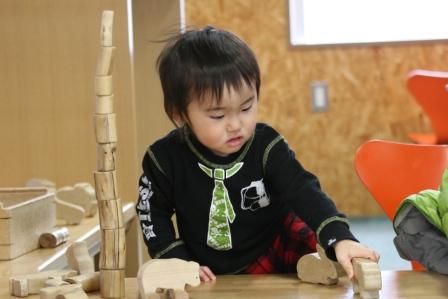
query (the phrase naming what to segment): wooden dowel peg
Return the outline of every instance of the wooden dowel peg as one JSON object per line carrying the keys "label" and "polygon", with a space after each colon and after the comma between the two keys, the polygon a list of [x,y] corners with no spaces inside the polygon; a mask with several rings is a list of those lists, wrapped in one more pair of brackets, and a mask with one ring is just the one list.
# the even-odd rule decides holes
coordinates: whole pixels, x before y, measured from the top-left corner
{"label": "wooden dowel peg", "polygon": [[126,248],[125,233],[125,228],[123,227],[118,229],[102,229],[102,233],[101,236],[102,238],[100,254],[99,266],[101,270],[108,270],[125,269]]}
{"label": "wooden dowel peg", "polygon": [[107,143],[103,144],[97,144],[97,170],[102,172],[111,171],[115,170],[116,150],[116,143]]}
{"label": "wooden dowel peg", "polygon": [[95,134],[97,143],[117,143],[116,123],[116,119],[115,114],[107,114],[103,115],[97,114],[95,116],[94,114]]}
{"label": "wooden dowel peg", "polygon": [[99,76],[107,76],[112,74],[113,68],[114,57],[115,47],[101,47],[96,69],[96,75]]}
{"label": "wooden dowel peg", "polygon": [[109,114],[114,113],[114,96],[112,93],[111,95],[101,96],[97,96],[96,99],[96,114]]}
{"label": "wooden dowel peg", "polygon": [[46,248],[53,248],[67,241],[69,237],[69,231],[67,227],[59,227],[61,228],[56,228],[49,232],[43,233],[39,238],[39,243],[41,247]]}
{"label": "wooden dowel peg", "polygon": [[113,22],[114,12],[109,10],[107,10],[102,12],[101,27],[100,40],[101,46],[105,47],[109,47],[112,46]]}
{"label": "wooden dowel peg", "polygon": [[120,198],[115,200],[98,200],[101,229],[117,229],[123,227],[123,222],[122,203]]}
{"label": "wooden dowel peg", "polygon": [[99,96],[103,96],[110,95],[113,93],[113,80],[111,75],[107,76],[95,76],[95,94]]}
{"label": "wooden dowel peg", "polygon": [[97,200],[115,200],[119,198],[118,195],[116,176],[116,171],[109,171],[107,172],[94,172],[95,187]]}
{"label": "wooden dowel peg", "polygon": [[106,269],[100,271],[100,293],[102,298],[120,298],[125,296],[125,279],[124,281],[125,275],[124,270],[104,270]]}

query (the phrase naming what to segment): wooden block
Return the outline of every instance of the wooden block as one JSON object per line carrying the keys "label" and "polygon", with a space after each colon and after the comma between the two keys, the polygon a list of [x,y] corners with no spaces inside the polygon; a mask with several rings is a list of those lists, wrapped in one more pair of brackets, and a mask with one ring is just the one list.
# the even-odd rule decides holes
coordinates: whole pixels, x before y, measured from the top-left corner
{"label": "wooden block", "polygon": [[[28,280],[26,279],[19,279],[15,280],[12,280],[12,282],[10,282],[10,294],[18,297],[25,297],[32,293],[29,292],[28,284]],[[11,288],[12,285],[12,290]]]}
{"label": "wooden block", "polygon": [[125,296],[125,275],[124,270],[110,270],[100,269],[100,293],[102,298],[120,298]]}
{"label": "wooden block", "polygon": [[38,178],[30,178],[25,184],[26,187],[41,187],[46,188],[48,192],[50,192],[54,193],[56,190],[56,184],[50,180]]}
{"label": "wooden block", "polygon": [[113,68],[114,57],[115,47],[101,47],[100,53],[97,62],[96,72],[96,76],[107,76],[112,74]]}
{"label": "wooden block", "polygon": [[80,223],[85,216],[85,210],[80,206],[63,201],[64,200],[55,199],[56,207],[56,214],[58,219],[62,219],[65,220],[66,224],[71,225],[76,225]]}
{"label": "wooden block", "polygon": [[87,217],[90,217],[96,214],[97,209],[97,205],[95,193],[95,189],[88,183],[83,182],[75,184],[73,187],[68,186],[58,189],[56,193],[56,197],[61,200],[69,203],[77,205],[83,208]]}
{"label": "wooden block", "polygon": [[63,294],[77,291],[82,290],[81,285],[77,284],[68,284],[66,285],[56,286],[52,286],[46,287],[41,289],[39,293],[41,299],[54,299],[58,297],[56,296]]}
{"label": "wooden block", "polygon": [[104,144],[97,144],[97,170],[101,172],[104,172],[111,171],[115,170],[116,152],[116,143],[106,143]]}
{"label": "wooden block", "polygon": [[99,207],[100,223],[102,229],[117,229],[123,227],[123,221],[122,202],[120,198],[116,200],[99,200],[98,203]]}
{"label": "wooden block", "polygon": [[65,281],[72,284],[80,284],[85,292],[91,292],[96,291],[100,289],[100,272],[90,272],[92,273],[87,273],[76,276],[68,277]]}
{"label": "wooden block", "polygon": [[[0,202],[3,202],[5,207],[12,206],[22,203],[24,201],[33,199],[47,194],[47,189],[43,187],[19,187],[15,188],[0,188]],[[0,213],[0,218],[7,218],[12,217],[8,214],[4,215]]]}
{"label": "wooden block", "polygon": [[65,281],[60,278],[51,278],[45,281],[46,288],[47,287],[54,287],[58,286],[69,285],[69,283]]}
{"label": "wooden block", "polygon": [[[8,245],[12,244],[12,241],[13,237],[10,233],[11,227],[11,218],[2,218],[4,219],[0,219],[0,246],[3,245]],[[0,201],[0,210],[4,209],[3,205]]]}
{"label": "wooden block", "polygon": [[102,12],[101,27],[100,38],[100,42],[101,46],[106,47],[112,46],[113,20],[114,12],[109,10],[107,10]]}
{"label": "wooden block", "polygon": [[354,294],[359,293],[362,299],[368,299],[379,298],[379,291],[382,287],[381,272],[377,263],[368,259],[360,258],[353,258],[352,261],[354,272],[354,279],[353,284]]}
{"label": "wooden block", "polygon": [[39,249],[39,238],[41,233],[51,230],[56,225],[56,211],[54,201],[54,193],[47,193],[47,189],[43,188],[28,188],[0,188],[0,260],[10,260],[35,249]]}
{"label": "wooden block", "polygon": [[77,201],[79,205],[80,205],[85,209],[87,217],[91,217],[95,215],[98,209],[97,204],[95,190],[93,186],[89,183],[85,182],[76,183],[73,187],[80,195],[83,194],[82,197],[76,198]]}
{"label": "wooden block", "polygon": [[332,261],[327,258],[324,251],[320,245],[316,246],[318,252],[305,255],[300,258],[297,264],[297,273],[300,280],[304,282],[328,285],[333,285],[338,283],[339,277],[343,275],[344,273],[342,268],[339,264]]}
{"label": "wooden block", "polygon": [[109,114],[114,113],[114,96],[112,93],[111,95],[101,96],[97,96],[96,99],[96,109],[95,113],[98,114]]}
{"label": "wooden block", "polygon": [[14,292],[14,280],[11,279],[11,278],[8,280],[9,292],[12,296]]}
{"label": "wooden block", "polygon": [[99,265],[100,269],[114,270],[115,269],[125,269],[126,251],[125,228],[123,227],[118,229],[102,229],[102,235],[101,233],[102,240],[101,245]]}
{"label": "wooden block", "polygon": [[44,233],[40,236],[39,241],[40,246],[44,248],[53,248],[67,241],[69,237],[69,231],[67,227],[61,227],[59,228],[55,228],[49,232]]}
{"label": "wooden block", "polygon": [[115,200],[119,199],[118,194],[116,176],[116,171],[109,171],[107,172],[94,172],[95,187],[97,200]]}
{"label": "wooden block", "polygon": [[116,119],[115,114],[105,114],[103,115],[99,114],[94,115],[95,133],[97,143],[117,143],[116,124]]}
{"label": "wooden block", "polygon": [[66,251],[66,255],[69,267],[74,270],[81,274],[89,273],[91,272],[95,272],[94,267],[94,262],[93,258],[89,255],[87,246],[85,242],[81,241],[82,242],[75,242],[68,247]]}
{"label": "wooden block", "polygon": [[76,290],[74,291],[73,291],[57,295],[55,298],[56,299],[88,299],[88,297],[86,293],[82,290]]}
{"label": "wooden block", "polygon": [[184,291],[186,283],[187,284],[194,287],[200,285],[199,272],[199,264],[195,262],[189,262],[179,259],[172,258],[174,259],[154,259],[150,260],[140,267],[137,278],[138,288],[138,293],[142,299],[147,299],[160,288],[178,290]]}
{"label": "wooden block", "polygon": [[46,285],[45,282],[51,278],[55,278],[64,279],[70,276],[73,276],[77,274],[76,271],[70,270],[51,270],[30,274],[12,277],[9,279],[9,283],[10,293],[12,295],[21,297],[30,295],[31,294],[37,294],[42,287],[43,289]]}
{"label": "wooden block", "polygon": [[111,75],[107,76],[95,76],[94,86],[95,90],[95,94],[98,96],[105,96],[112,95],[113,93],[113,79]]}

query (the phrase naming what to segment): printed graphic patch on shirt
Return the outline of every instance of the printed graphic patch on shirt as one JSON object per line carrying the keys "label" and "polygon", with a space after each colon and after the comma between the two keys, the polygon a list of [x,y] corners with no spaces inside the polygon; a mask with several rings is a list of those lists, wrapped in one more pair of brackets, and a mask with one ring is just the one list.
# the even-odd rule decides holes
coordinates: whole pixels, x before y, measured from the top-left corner
{"label": "printed graphic patch on shirt", "polygon": [[328,246],[330,246],[337,241],[335,240],[337,239],[333,238],[328,241]]}
{"label": "printed graphic patch on shirt", "polygon": [[137,207],[139,217],[140,221],[151,221],[150,208],[150,204],[149,200],[152,196],[153,195],[153,191],[151,189],[151,183],[147,178],[146,176],[142,176],[141,183],[139,187],[139,201]]}
{"label": "printed graphic patch on shirt", "polygon": [[266,192],[264,184],[262,179],[258,181],[252,181],[250,185],[246,187],[241,190],[241,208],[244,210],[249,210],[254,211],[260,208],[266,207],[270,204],[270,200],[268,195]]}
{"label": "printed graphic patch on shirt", "polygon": [[207,241],[207,245],[217,250],[230,250],[232,247],[232,239],[230,225],[234,221],[236,216],[231,202],[229,196],[228,191],[224,183],[224,180],[236,174],[242,167],[244,163],[243,162],[239,162],[232,167],[225,170],[221,168],[211,169],[200,163],[197,164],[201,170],[214,180],[214,188],[212,192],[212,198],[210,207],[208,228]]}
{"label": "printed graphic patch on shirt", "polygon": [[148,226],[143,223],[142,224],[142,230],[146,240],[148,240],[152,237],[156,237],[156,235],[153,230],[153,225],[150,225]]}

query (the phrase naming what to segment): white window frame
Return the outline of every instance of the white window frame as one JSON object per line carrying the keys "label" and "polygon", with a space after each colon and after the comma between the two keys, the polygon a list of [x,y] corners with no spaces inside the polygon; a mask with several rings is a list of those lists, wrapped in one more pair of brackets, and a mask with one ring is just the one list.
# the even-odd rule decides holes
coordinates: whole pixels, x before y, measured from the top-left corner
{"label": "white window frame", "polygon": [[[433,41],[448,40],[448,0],[289,0],[289,10],[290,42],[292,46],[336,45],[343,44],[368,44],[425,41]],[[392,22],[383,29],[377,29],[388,22]],[[362,15],[363,11],[368,13]],[[320,3],[318,8],[317,3]]]}

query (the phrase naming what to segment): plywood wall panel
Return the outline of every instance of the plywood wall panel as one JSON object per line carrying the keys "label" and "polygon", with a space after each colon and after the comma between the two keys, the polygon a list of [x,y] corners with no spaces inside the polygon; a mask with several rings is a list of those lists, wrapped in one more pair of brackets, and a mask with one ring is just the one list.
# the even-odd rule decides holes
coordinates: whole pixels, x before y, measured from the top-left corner
{"label": "plywood wall panel", "polygon": [[124,200],[135,200],[136,192],[137,162],[136,151],[135,120],[131,79],[131,63],[128,45],[127,18],[126,1],[90,1],[86,0],[68,1],[47,0],[37,1],[27,0],[21,1],[5,0],[0,2],[0,39],[2,43],[0,50],[0,83],[0,138],[1,142],[0,155],[0,185],[5,187],[23,186],[30,177],[45,178],[56,182],[57,186],[72,185],[81,181],[93,182],[93,172],[96,168],[96,148],[93,133],[93,122],[92,117],[95,110],[95,100],[93,84],[98,53],[100,48],[100,26],[102,9],[110,9],[115,11],[114,28],[114,44],[118,47],[115,63],[114,77],[115,107],[118,119],[118,135],[119,139],[117,165],[120,194]]}
{"label": "plywood wall panel", "polygon": [[[210,24],[232,31],[248,43],[257,55],[262,73],[260,119],[271,124],[284,135],[305,167],[318,175],[324,189],[334,200],[340,209],[352,216],[381,215],[380,209],[359,181],[353,167],[354,154],[359,145],[372,137],[407,142],[406,133],[413,131],[430,131],[430,124],[405,88],[406,73],[415,68],[424,68],[434,70],[448,70],[448,43],[432,43],[356,46],[336,46],[305,48],[290,47],[289,42],[287,1],[268,0],[260,1],[186,0],[186,16],[188,25],[198,27]],[[310,103],[310,82],[323,79],[329,83],[330,110],[325,113],[312,113]]]}

